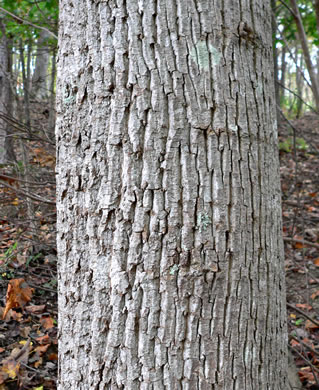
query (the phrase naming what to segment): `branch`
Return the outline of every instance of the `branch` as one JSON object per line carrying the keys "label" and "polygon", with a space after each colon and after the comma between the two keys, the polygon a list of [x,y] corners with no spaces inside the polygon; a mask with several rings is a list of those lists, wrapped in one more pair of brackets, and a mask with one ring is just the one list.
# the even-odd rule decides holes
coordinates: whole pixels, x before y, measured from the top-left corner
{"label": "branch", "polygon": [[31,182],[17,178],[18,177],[9,176],[1,174],[0,175],[0,180],[2,180],[9,183],[10,185],[15,182],[20,182],[25,183],[32,186],[42,186],[42,187],[47,184],[55,184],[55,183],[50,181],[42,182]]}
{"label": "branch", "polygon": [[285,6],[294,17],[296,18],[297,16],[293,10],[287,5],[287,3],[281,0],[279,0],[281,4]]}
{"label": "branch", "polygon": [[28,192],[21,189],[16,188],[10,185],[4,181],[2,180],[0,180],[0,184],[1,184],[6,187],[21,195],[23,195],[27,197],[36,201],[45,203],[49,204],[54,205],[57,203],[41,197],[40,196],[28,193]]}
{"label": "branch", "polygon": [[288,91],[296,97],[301,100],[303,104],[310,108],[314,113],[319,114],[319,112],[314,108],[303,100],[301,96],[300,96],[296,93],[278,81],[276,83],[282,88]]}
{"label": "branch", "polygon": [[14,19],[20,22],[25,25],[29,25],[38,29],[39,29],[43,30],[47,32],[56,39],[58,39],[57,35],[56,35],[48,29],[45,27],[40,26],[36,25],[29,21],[23,19],[12,13],[1,7],[0,6],[0,10],[5,13],[12,17]]}
{"label": "branch", "polygon": [[294,340],[301,344],[301,345],[305,347],[315,354],[315,355],[319,356],[319,352],[314,349],[309,345],[303,341],[299,339],[298,339],[292,335],[289,335],[289,338]]}
{"label": "branch", "polygon": [[306,240],[301,239],[297,239],[286,237],[285,237],[282,239],[286,242],[290,242],[301,243],[301,244],[317,248],[318,250],[319,248],[319,244],[314,243]]}
{"label": "branch", "polygon": [[304,80],[309,87],[311,89],[312,89],[311,84],[307,79],[303,71],[299,65],[298,64],[297,57],[296,59],[289,47],[289,44],[285,38],[283,32],[281,32],[279,28],[277,23],[276,22],[277,28],[277,30],[287,49],[290,56],[295,64],[296,67],[300,72]]}
{"label": "branch", "polygon": [[294,310],[300,314],[311,322],[315,325],[319,327],[319,322],[314,319],[310,316],[305,313],[305,312],[294,306],[294,305],[287,302],[286,304],[287,306],[288,307]]}

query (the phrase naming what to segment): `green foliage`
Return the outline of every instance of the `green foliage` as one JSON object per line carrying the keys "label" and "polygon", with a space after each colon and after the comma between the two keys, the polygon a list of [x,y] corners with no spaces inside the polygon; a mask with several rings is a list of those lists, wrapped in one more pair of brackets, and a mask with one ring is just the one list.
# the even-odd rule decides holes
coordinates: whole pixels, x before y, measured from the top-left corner
{"label": "green foliage", "polygon": [[55,289],[57,285],[57,280],[54,278],[53,278],[48,282],[43,284],[42,286],[45,288]]}
{"label": "green foliage", "polygon": [[[290,137],[281,142],[279,142],[279,150],[283,152],[289,153],[292,152],[293,148],[293,139],[294,138]],[[309,147],[305,140],[303,138],[297,137],[296,140],[296,148],[299,150],[306,151],[308,148]]]}
{"label": "green foliage", "polygon": [[5,252],[4,255],[5,259],[10,259],[12,256],[14,251],[16,250],[17,246],[17,242],[16,242],[8,248]]}
{"label": "green foliage", "polygon": [[9,266],[12,259],[15,256],[17,248],[18,243],[14,242],[4,253],[0,254],[0,280],[7,279],[11,279],[15,277],[14,271]]}
{"label": "green foliage", "polygon": [[292,146],[290,140],[291,139],[286,139],[285,141],[281,142],[279,142],[279,150],[283,152],[290,153],[292,150]]}
{"label": "green foliage", "polygon": [[24,171],[25,169],[23,161],[20,160],[16,162],[14,167],[16,172],[20,174],[24,174]]}
{"label": "green foliage", "polygon": [[44,27],[56,34],[57,32],[58,10],[58,0],[41,0],[37,1],[19,0],[0,0],[0,7],[4,8],[4,9],[17,17],[17,18],[3,12],[1,12],[6,29],[6,34],[10,36],[14,41],[15,44],[19,39],[26,40],[36,40],[39,35],[39,29],[27,23],[23,23],[23,21],[31,23],[36,26]]}
{"label": "green foliage", "polygon": [[29,267],[30,263],[35,262],[41,257],[43,257],[43,254],[41,253],[36,253],[38,254],[29,256],[26,262],[26,267]]}
{"label": "green foliage", "polygon": [[[299,12],[300,12],[303,24],[307,37],[311,40],[313,45],[318,45],[319,42],[317,29],[316,24],[316,18],[313,6],[313,2],[310,0],[298,0]],[[277,23],[283,33],[283,34],[288,42],[294,41],[298,39],[297,34],[297,30],[295,21],[293,16],[289,10],[279,1],[277,1],[276,8],[276,15]],[[277,43],[279,42],[283,45],[286,43],[277,35]]]}
{"label": "green foliage", "polygon": [[305,151],[307,150],[309,146],[303,138],[298,138],[297,137],[296,142],[297,149]]}
{"label": "green foliage", "polygon": [[296,320],[295,323],[296,326],[300,326],[303,322],[303,320],[304,319],[300,318]]}

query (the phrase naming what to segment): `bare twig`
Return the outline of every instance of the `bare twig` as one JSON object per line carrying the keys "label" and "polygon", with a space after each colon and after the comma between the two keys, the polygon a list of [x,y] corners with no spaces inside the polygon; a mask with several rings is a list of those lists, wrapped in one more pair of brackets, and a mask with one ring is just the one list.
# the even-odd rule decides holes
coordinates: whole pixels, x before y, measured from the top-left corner
{"label": "bare twig", "polygon": [[314,324],[319,327],[319,322],[315,320],[305,313],[305,312],[291,304],[287,302],[287,306],[292,309],[299,313],[300,314],[304,317],[306,318]]}
{"label": "bare twig", "polygon": [[319,351],[318,351],[314,349],[309,345],[303,341],[299,339],[298,339],[292,335],[289,336],[289,337],[294,340],[298,342],[308,349],[316,355],[319,356]]}
{"label": "bare twig", "polygon": [[315,370],[319,375],[319,370],[304,356],[298,351],[294,348],[289,345],[288,344],[289,349],[290,349],[300,356],[311,368],[314,375],[314,380],[315,378],[316,383],[318,383],[317,378],[317,377],[314,373]]}
{"label": "bare twig", "polygon": [[296,15],[294,11],[289,7],[287,3],[282,0],[279,0],[280,3],[285,6],[294,17],[296,17]]}
{"label": "bare twig", "polygon": [[301,96],[300,96],[296,93],[278,81],[276,83],[282,88],[286,90],[302,101],[302,103],[306,105],[306,106],[310,108],[310,110],[317,114],[319,114],[319,112],[314,108],[303,100]]}
{"label": "bare twig", "polygon": [[49,204],[55,205],[56,203],[47,199],[40,197],[40,196],[28,193],[28,192],[21,189],[18,189],[8,184],[4,181],[0,180],[0,184],[4,185],[6,187],[11,189],[17,193],[25,196],[36,201],[37,201]]}
{"label": "bare twig", "polygon": [[29,283],[28,283],[30,287],[37,288],[35,289],[40,289],[51,292],[57,294],[57,290],[56,289],[52,289],[50,288],[37,285],[36,285]]}
{"label": "bare twig", "polygon": [[291,238],[287,237],[285,237],[282,239],[286,242],[291,242],[300,243],[304,245],[313,247],[319,249],[319,244],[314,243],[306,240],[300,239]]}
{"label": "bare twig", "polygon": [[31,182],[14,177],[0,174],[0,179],[6,181],[8,181],[10,184],[10,181],[15,182],[19,182],[28,184],[32,186],[41,186],[49,184],[55,184],[55,183],[50,181],[42,182]]}

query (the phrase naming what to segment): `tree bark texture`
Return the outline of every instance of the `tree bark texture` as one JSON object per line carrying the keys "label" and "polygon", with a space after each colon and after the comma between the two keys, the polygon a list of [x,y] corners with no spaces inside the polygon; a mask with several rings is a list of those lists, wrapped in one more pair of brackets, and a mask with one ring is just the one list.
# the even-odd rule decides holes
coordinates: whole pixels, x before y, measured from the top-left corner
{"label": "tree bark texture", "polygon": [[58,216],[60,364],[59,389],[166,390],[178,389],[253,390],[287,390],[286,318],[279,175],[271,29],[270,1],[194,0],[139,0],[79,1],[61,0],[60,5],[60,24],[57,97],[57,202]]}
{"label": "tree bark texture", "polygon": [[15,160],[15,158],[13,149],[12,134],[10,134],[10,127],[6,118],[11,116],[12,112],[12,95],[10,83],[11,53],[10,51],[8,38],[5,34],[5,26],[0,18],[0,164],[4,164]]}
{"label": "tree bark texture", "polygon": [[[274,72],[275,93],[276,101],[276,105],[278,105],[279,107],[280,101],[279,78],[279,74],[278,57],[279,53],[276,44],[277,23],[276,22],[276,0],[271,0],[272,18],[272,40],[273,50]],[[277,119],[279,116],[279,111],[277,108]]]}

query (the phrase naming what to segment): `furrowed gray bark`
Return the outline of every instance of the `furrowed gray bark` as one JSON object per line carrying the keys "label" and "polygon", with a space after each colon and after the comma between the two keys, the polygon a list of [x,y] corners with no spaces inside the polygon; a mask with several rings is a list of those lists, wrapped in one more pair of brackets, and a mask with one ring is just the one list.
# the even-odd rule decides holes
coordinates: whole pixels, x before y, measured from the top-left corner
{"label": "furrowed gray bark", "polygon": [[60,5],[60,24],[57,97],[57,205],[58,215],[60,366],[59,389],[144,389],[287,390],[286,320],[278,154],[273,69],[270,2],[262,0],[247,1],[215,0],[107,1],[61,0]]}
{"label": "furrowed gray bark", "polygon": [[13,162],[15,158],[13,147],[12,136],[10,133],[10,127],[7,120],[12,114],[12,95],[10,83],[11,59],[11,53],[9,45],[9,40],[5,33],[5,25],[0,17],[0,164],[5,164],[9,162]]}

